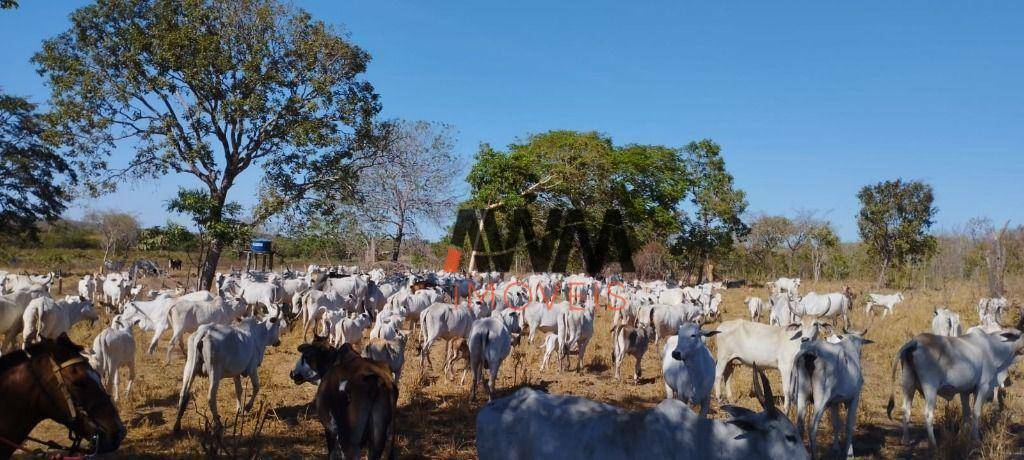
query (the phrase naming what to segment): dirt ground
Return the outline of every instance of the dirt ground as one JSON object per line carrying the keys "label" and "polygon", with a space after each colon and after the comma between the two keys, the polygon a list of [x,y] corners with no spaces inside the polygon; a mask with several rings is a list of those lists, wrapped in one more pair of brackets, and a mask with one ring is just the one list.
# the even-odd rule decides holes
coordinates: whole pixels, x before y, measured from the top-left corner
{"label": "dirt ground", "polygon": [[[982,443],[973,443],[957,429],[959,406],[941,401],[937,412],[937,433],[941,446],[937,452],[930,452],[924,435],[920,398],[916,398],[912,420],[912,445],[899,445],[898,407],[893,422],[886,418],[885,406],[890,390],[890,367],[894,354],[909,337],[929,329],[933,308],[945,305],[960,313],[965,328],[977,323],[976,300],[986,292],[980,283],[958,283],[934,289],[908,291],[893,315],[868,322],[863,309],[863,294],[870,290],[867,282],[851,286],[858,294],[852,322],[858,329],[870,324],[868,337],[877,343],[864,347],[865,384],[854,442],[856,456],[870,458],[1024,458],[1024,404],[1019,386],[1010,388],[1005,410],[994,412],[994,404],[986,406]],[[315,389],[312,385],[294,386],[288,375],[298,356],[296,349],[302,339],[300,326],[283,334],[281,346],[269,349],[260,371],[261,387],[256,410],[236,420],[233,388],[229,381],[220,382],[219,409],[226,424],[228,456],[282,458],[325,457],[322,429],[310,405]],[[194,387],[194,402],[183,421],[184,435],[171,436],[184,359],[176,350],[169,365],[164,363],[167,333],[156,355],[144,354],[151,334],[136,330],[138,377],[131,395],[117,404],[129,432],[120,449],[111,458],[163,458],[204,456],[204,429],[206,379],[200,378]],[[400,388],[397,446],[399,458],[475,458],[474,415],[487,400],[469,401],[468,388],[439,376],[444,344],[436,344],[431,351],[434,370],[421,369],[417,353],[418,337],[410,340]],[[657,350],[649,350],[643,361],[643,377],[638,384],[614,380],[611,366],[610,311],[598,309],[596,334],[586,354],[583,373],[559,372],[552,368],[539,373],[541,339],[530,345],[524,340],[500,369],[499,396],[503,396],[526,384],[554,393],[577,395],[632,409],[650,408],[665,398]],[[738,288],[724,292],[725,319],[741,318],[747,314],[742,301],[748,295],[766,296],[764,289]],[[88,345],[109,320],[101,307],[101,321],[76,324],[70,336],[79,343]],[[748,395],[751,373],[742,368],[733,375],[738,405],[756,408],[756,402]],[[32,435],[66,443],[66,430],[51,422],[43,422]],[[841,283],[805,283],[802,291],[830,292],[842,289]],[[818,444],[827,446],[831,439],[831,423],[823,419]],[[78,278],[64,278],[64,293],[72,293]],[[1023,280],[1012,280],[1008,292],[1020,292]],[[768,371],[774,388],[780,392],[777,372]],[[710,417],[725,418],[715,402]],[[632,358],[624,366],[624,376],[631,375]],[[151,278],[147,282],[157,286],[160,281]],[[246,380],[244,386],[247,395],[251,388]],[[1014,371],[1013,380],[1019,379],[1019,370]]]}

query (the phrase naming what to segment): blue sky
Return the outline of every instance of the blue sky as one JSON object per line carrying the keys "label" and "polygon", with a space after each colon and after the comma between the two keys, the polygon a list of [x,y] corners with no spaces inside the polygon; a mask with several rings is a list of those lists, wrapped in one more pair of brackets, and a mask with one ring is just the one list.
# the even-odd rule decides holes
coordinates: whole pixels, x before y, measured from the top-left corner
{"label": "blue sky", "polygon": [[[977,215],[1024,224],[1024,47],[1024,3],[870,2],[663,2],[580,1],[538,2],[341,1],[295,1],[320,19],[344,28],[355,42],[374,55],[367,77],[382,96],[385,116],[446,122],[458,128],[458,152],[469,159],[481,141],[503,146],[524,134],[552,129],[598,130],[612,136],[616,143],[653,143],[679,146],[696,139],[710,138],[722,145],[728,167],[748,196],[751,211],[788,214],[800,209],[818,210],[834,222],[844,240],[856,239],[857,189],[866,184],[899,177],[923,180],[935,186],[939,228],[954,227]],[[43,40],[67,28],[67,16],[80,2],[23,1],[20,10],[0,12],[0,87],[45,102],[47,91],[28,60]],[[70,213],[75,217],[83,207],[120,208],[137,213],[147,225],[164,222],[163,203],[186,178],[173,178],[127,187],[117,194],[77,205]],[[257,174],[249,172],[230,198],[249,204]]]}

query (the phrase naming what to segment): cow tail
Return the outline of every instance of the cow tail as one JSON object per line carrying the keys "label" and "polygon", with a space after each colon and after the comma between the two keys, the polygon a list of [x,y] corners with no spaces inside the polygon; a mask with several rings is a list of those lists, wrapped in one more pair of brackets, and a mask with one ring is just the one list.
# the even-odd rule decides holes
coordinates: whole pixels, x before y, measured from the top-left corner
{"label": "cow tail", "polygon": [[183,382],[177,410],[177,415],[174,427],[175,432],[180,431],[180,421],[188,404],[191,394],[191,386],[204,360],[208,361],[210,350],[205,350],[204,343],[207,333],[207,329],[201,326],[200,329],[189,338],[186,361],[183,372]]}
{"label": "cow tail", "polygon": [[[904,369],[909,365],[912,373],[914,372],[913,363],[912,352],[917,349],[918,345],[917,340],[911,340],[900,349],[893,361],[891,371],[890,393],[887,404],[887,415],[890,420],[892,419],[892,412],[895,406],[894,392],[896,375],[897,364],[902,365]],[[917,378],[915,371],[915,379]]]}

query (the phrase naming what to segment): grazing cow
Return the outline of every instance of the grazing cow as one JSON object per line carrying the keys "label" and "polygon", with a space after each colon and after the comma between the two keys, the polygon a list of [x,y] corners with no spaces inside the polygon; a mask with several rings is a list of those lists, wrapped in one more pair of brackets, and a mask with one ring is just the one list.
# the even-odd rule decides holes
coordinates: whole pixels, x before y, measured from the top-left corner
{"label": "grazing cow", "polygon": [[558,362],[559,370],[563,370],[563,358],[565,362],[565,366],[569,365],[569,354],[575,354],[577,358],[576,372],[580,372],[585,355],[586,348],[594,333],[595,305],[591,302],[582,308],[572,307],[562,311],[559,315],[557,325],[558,349]]}
{"label": "grazing cow", "polygon": [[348,343],[339,348],[330,347],[325,338],[315,337],[312,343],[299,346],[300,357],[290,375],[296,386],[306,382],[319,384],[314,401],[318,417],[324,428],[326,445],[329,458],[359,459],[363,448],[367,449],[367,459],[394,458],[394,439],[397,408],[398,388],[386,364],[363,358]]}
{"label": "grazing cow", "polygon": [[789,386],[794,357],[799,350],[801,342],[815,339],[818,334],[820,323],[808,319],[782,327],[761,324],[739,319],[721,323],[717,329],[720,333],[716,338],[715,397],[721,401],[721,386],[725,384],[727,400],[732,400],[732,394],[729,382],[732,373],[733,361],[737,360],[744,365],[778,369],[780,371],[784,401],[784,408],[788,411],[791,392]]}
{"label": "grazing cow", "polygon": [[895,305],[905,300],[902,293],[897,293],[888,295],[869,293],[864,313],[869,314],[874,306],[883,308],[882,317],[892,313]]}
{"label": "grazing cow", "polygon": [[197,331],[200,326],[210,324],[230,325],[234,320],[241,318],[246,312],[247,308],[245,301],[241,298],[229,299],[222,297],[215,297],[207,301],[196,300],[176,299],[170,306],[167,313],[168,321],[172,330],[172,335],[167,347],[166,360],[169,364],[174,345],[178,343],[184,354],[185,348],[182,339],[183,334]]}
{"label": "grazing cow", "polygon": [[641,362],[644,354],[655,337],[655,332],[652,326],[633,326],[621,324],[617,324],[612,327],[611,332],[613,342],[612,355],[616,380],[620,380],[620,368],[627,355],[635,357],[634,382],[638,382],[641,376]]}
{"label": "grazing cow", "polygon": [[959,314],[952,311],[946,308],[937,308],[934,312],[932,323],[932,333],[939,336],[956,337],[960,336],[962,331]]}
{"label": "grazing cow", "polygon": [[369,329],[371,322],[370,315],[364,312],[353,316],[348,316],[343,312],[330,312],[334,314],[329,317],[325,315],[324,330],[329,333],[332,345],[337,347],[344,343],[351,343],[355,347],[359,347],[362,342],[364,330]]}
{"label": "grazing cow", "polygon": [[0,295],[0,334],[4,334],[4,339],[0,348],[0,353],[8,353],[14,349],[17,335],[23,332],[23,315],[28,305],[34,298],[49,297],[49,291],[40,285],[29,289],[19,289],[7,294]]}
{"label": "grazing cow", "polygon": [[715,362],[704,342],[704,338],[719,334],[718,330],[702,331],[699,325],[691,323],[680,325],[676,335],[669,337],[664,348],[662,368],[665,382],[666,398],[675,398],[687,404],[700,404],[700,416],[706,416],[710,407],[710,393],[715,380]]}
{"label": "grazing cow", "polygon": [[99,317],[92,308],[92,303],[87,299],[76,296],[68,296],[63,300],[57,301],[48,297],[39,297],[30,301],[22,316],[23,326],[23,348],[41,338],[47,338],[54,339],[69,331],[72,326],[82,320],[96,321]]}
{"label": "grazing cow", "polygon": [[488,400],[493,399],[497,377],[501,364],[510,352],[513,342],[513,335],[518,336],[521,331],[517,312],[507,310],[503,312],[496,312],[493,316],[477,320],[473,323],[467,340],[470,353],[470,367],[473,373],[473,378],[471,392],[471,400],[475,400],[477,387],[483,379],[483,371],[485,367],[489,372],[489,380],[483,383],[488,392]]}
{"label": "grazing cow", "polygon": [[461,337],[456,337],[450,341],[442,371],[448,381],[454,380],[454,366],[456,362],[461,361],[464,363],[460,385],[464,385],[466,374],[469,368],[469,363],[470,353],[467,340]]}
{"label": "grazing cow", "polygon": [[423,368],[425,362],[432,366],[429,355],[430,347],[436,340],[441,339],[448,341],[456,337],[467,338],[475,318],[472,309],[464,302],[458,305],[443,303],[435,303],[420,313],[421,333],[423,340],[420,350],[421,368]]}
{"label": "grazing cow", "polygon": [[128,380],[124,395],[126,399],[130,393],[136,376],[135,363],[136,344],[132,331],[133,323],[124,323],[120,315],[116,315],[110,326],[99,333],[93,341],[91,353],[87,356],[91,365],[102,377],[104,386],[115,402],[118,401],[119,395],[120,367],[128,367]]}
{"label": "grazing cow", "polygon": [[78,295],[84,298],[91,299],[96,291],[96,279],[90,274],[86,274],[79,281],[77,285]]}
{"label": "grazing cow", "polygon": [[386,363],[391,370],[396,387],[397,388],[400,382],[400,378],[404,362],[404,356],[408,335],[400,334],[393,340],[385,340],[377,338],[371,338],[368,343],[364,351],[364,356],[369,359],[381,362]]}
{"label": "grazing cow", "polygon": [[[863,381],[861,362],[861,347],[874,342],[864,337],[864,332],[845,332],[835,342],[818,340],[803,343],[794,360],[793,382],[792,387],[796,397],[798,431],[802,440],[804,433],[804,424],[807,405],[812,401],[815,405],[810,432],[810,451],[812,458],[816,457],[817,451],[816,436],[818,427],[826,409],[830,410],[830,417],[833,422],[833,446],[839,453],[845,453],[847,457],[853,457],[852,439],[856,422],[856,417]],[[847,409],[845,421],[845,443],[840,450],[840,423],[839,413],[840,405],[844,405]]]}
{"label": "grazing cow", "polygon": [[714,459],[782,459],[803,460],[808,456],[792,422],[774,406],[771,390],[763,373],[758,373],[763,384],[758,384],[756,375],[754,387],[764,412],[758,413],[731,405],[722,408],[732,416],[726,420],[715,420],[701,417],[680,400],[666,399],[651,409],[635,412],[576,396],[550,395],[531,388],[524,388],[507,397],[489,403],[478,411],[476,419],[476,453],[481,460],[549,458],[558,458],[564,460],[637,458]]}
{"label": "grazing cow", "polygon": [[745,306],[746,304],[750,314],[750,320],[756,322],[760,322],[762,315],[766,309],[764,302],[761,298],[757,297],[746,297],[744,300]]}
{"label": "grazing cow", "polygon": [[[999,386],[1001,377],[1018,356],[1024,352],[1024,343],[1019,329],[1007,329],[991,334],[976,329],[959,337],[947,337],[926,333],[920,334],[908,341],[899,351],[894,359],[892,367],[892,382],[895,387],[897,364],[902,367],[903,418],[902,425],[904,443],[910,442],[908,429],[911,405],[916,392],[920,391],[925,399],[925,425],[932,448],[937,446],[933,430],[933,421],[937,395],[949,401],[956,395],[960,396],[963,421],[972,421],[972,437],[976,440],[980,438],[979,423],[983,405],[992,398],[994,389]],[[891,389],[887,407],[887,414],[891,420],[894,405],[894,397]],[[974,397],[972,418],[969,407],[972,395]]]}
{"label": "grazing cow", "polygon": [[236,325],[216,324],[202,324],[189,339],[187,357],[183,373],[183,381],[173,433],[180,433],[181,420],[191,395],[192,381],[198,376],[206,376],[209,382],[208,403],[215,430],[219,432],[222,426],[217,407],[217,390],[221,379],[230,378],[234,379],[237,413],[243,411],[241,377],[248,376],[252,387],[250,397],[244,407],[246,411],[251,409],[260,388],[258,371],[264,357],[266,347],[279,345],[280,330],[285,326],[285,320],[274,317],[261,320],[249,316]]}
{"label": "grazing cow", "polygon": [[848,296],[849,288],[844,292],[836,292],[825,294],[818,294],[814,292],[810,292],[798,302],[794,306],[791,302],[791,307],[794,313],[799,317],[809,317],[817,319],[826,318],[832,319],[833,323],[838,317],[842,317],[844,323],[844,327],[849,327],[849,314],[852,304],[852,299]]}
{"label": "grazing cow", "polygon": [[983,298],[979,300],[978,309],[980,323],[985,324],[1002,324],[1003,315],[1007,307],[1007,299],[1002,297],[998,298]]}

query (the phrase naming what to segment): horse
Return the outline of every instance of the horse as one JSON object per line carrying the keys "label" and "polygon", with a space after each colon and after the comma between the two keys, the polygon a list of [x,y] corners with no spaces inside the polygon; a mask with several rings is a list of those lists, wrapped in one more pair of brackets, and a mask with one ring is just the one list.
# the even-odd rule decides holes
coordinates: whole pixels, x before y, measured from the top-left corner
{"label": "horse", "polygon": [[[101,384],[100,377],[81,354],[83,348],[70,340],[65,333],[54,339],[45,338],[23,349],[0,356],[0,401],[4,401],[5,409],[0,412],[0,459],[7,459],[17,450],[26,450],[21,446],[35,426],[44,420],[51,419],[68,428],[72,451],[80,451],[79,446],[83,439],[89,440],[94,455],[115,451],[125,436],[126,430],[113,403]],[[43,443],[54,448],[56,443]]]}

